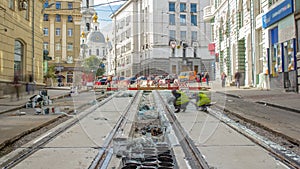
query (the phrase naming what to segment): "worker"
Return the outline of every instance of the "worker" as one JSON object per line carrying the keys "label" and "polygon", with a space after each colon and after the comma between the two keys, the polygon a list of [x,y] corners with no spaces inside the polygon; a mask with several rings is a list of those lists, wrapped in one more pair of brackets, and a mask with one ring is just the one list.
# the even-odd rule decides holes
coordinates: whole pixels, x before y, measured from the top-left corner
{"label": "worker", "polygon": [[196,104],[197,108],[198,108],[203,111],[207,111],[207,106],[210,106],[211,102],[210,98],[204,93],[203,92],[199,92],[197,97],[196,98]]}
{"label": "worker", "polygon": [[174,112],[176,113],[180,112],[181,108],[183,109],[183,113],[185,111],[187,106],[189,102],[190,101],[188,97],[184,92],[180,90],[176,91],[177,90],[172,90],[172,93],[175,98],[174,102],[173,103],[173,104],[175,108],[176,109],[178,109]]}

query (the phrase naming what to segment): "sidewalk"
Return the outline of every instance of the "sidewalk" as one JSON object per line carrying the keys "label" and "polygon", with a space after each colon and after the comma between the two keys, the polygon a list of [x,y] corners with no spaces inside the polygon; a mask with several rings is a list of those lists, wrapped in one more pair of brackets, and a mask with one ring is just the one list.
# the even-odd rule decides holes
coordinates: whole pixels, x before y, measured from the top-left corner
{"label": "sidewalk", "polygon": [[[28,102],[30,97],[39,93],[39,91],[35,91],[35,93],[33,94],[21,93],[20,96],[19,101],[16,97],[15,94],[11,96],[7,96],[3,98],[0,98],[0,114],[1,114],[19,109],[25,106],[27,102]],[[51,100],[54,100],[68,95],[70,91],[70,90],[69,86],[68,88],[45,88],[48,92],[48,94]]]}
{"label": "sidewalk", "polygon": [[266,104],[269,106],[275,107],[295,112],[300,113],[300,94],[292,92],[286,92],[282,89],[283,90],[279,89],[261,90],[256,88],[247,88],[242,86],[241,88],[237,88],[234,86],[227,86],[224,88],[221,87],[216,85],[212,85],[212,91],[214,91],[218,93],[226,94],[228,96],[239,98],[244,100],[262,104]]}

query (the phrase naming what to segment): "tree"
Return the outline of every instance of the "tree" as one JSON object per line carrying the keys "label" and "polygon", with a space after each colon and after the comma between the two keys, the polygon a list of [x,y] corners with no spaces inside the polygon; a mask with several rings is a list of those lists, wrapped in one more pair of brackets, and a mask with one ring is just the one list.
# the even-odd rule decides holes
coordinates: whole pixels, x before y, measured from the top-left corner
{"label": "tree", "polygon": [[105,72],[105,71],[104,67],[99,67],[104,63],[98,58],[96,57],[98,56],[91,56],[87,58],[85,58],[83,62],[84,72],[88,73],[90,72],[94,72],[96,76],[100,76],[104,74]]}

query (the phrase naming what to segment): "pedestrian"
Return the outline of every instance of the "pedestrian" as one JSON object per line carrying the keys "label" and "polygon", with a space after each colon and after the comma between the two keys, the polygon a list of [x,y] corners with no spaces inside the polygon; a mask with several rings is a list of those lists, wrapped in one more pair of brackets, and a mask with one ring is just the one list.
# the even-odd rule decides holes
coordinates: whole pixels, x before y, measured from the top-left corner
{"label": "pedestrian", "polygon": [[240,80],[241,76],[240,72],[237,71],[234,76],[237,89],[238,88],[240,88]]}
{"label": "pedestrian", "polygon": [[61,87],[62,85],[62,79],[60,75],[58,77],[58,87]]}
{"label": "pedestrian", "polygon": [[19,100],[20,97],[19,88],[21,85],[19,81],[19,75],[17,74],[15,74],[14,77],[13,85],[15,88],[17,100]]}
{"label": "pedestrian", "polygon": [[180,112],[181,107],[182,108],[184,113],[184,110],[185,112],[187,106],[189,102],[189,98],[188,97],[184,92],[180,90],[176,91],[177,90],[172,90],[172,93],[175,98],[174,102],[173,103],[173,104],[175,108],[176,109],[178,109],[174,112],[176,113]]}
{"label": "pedestrian", "polygon": [[202,85],[202,77],[203,79],[202,73],[198,72],[200,73],[197,74],[199,79],[198,82],[200,82],[200,85]]}
{"label": "pedestrian", "polygon": [[222,71],[221,77],[222,83],[222,87],[225,87],[225,84],[227,76],[224,71],[223,73]]}
{"label": "pedestrian", "polygon": [[204,77],[206,80],[207,86],[209,86],[209,75],[207,71],[206,71],[204,75]]}

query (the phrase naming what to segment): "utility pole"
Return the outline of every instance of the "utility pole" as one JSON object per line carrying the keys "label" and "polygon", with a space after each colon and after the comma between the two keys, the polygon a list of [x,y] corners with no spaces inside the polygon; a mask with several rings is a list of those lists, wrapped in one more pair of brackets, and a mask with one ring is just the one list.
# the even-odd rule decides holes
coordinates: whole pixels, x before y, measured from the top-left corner
{"label": "utility pole", "polygon": [[117,50],[116,46],[117,48],[116,39],[116,16],[114,13],[114,55],[115,59],[114,57],[115,67],[115,71],[114,69],[115,73],[115,76],[117,76]]}

